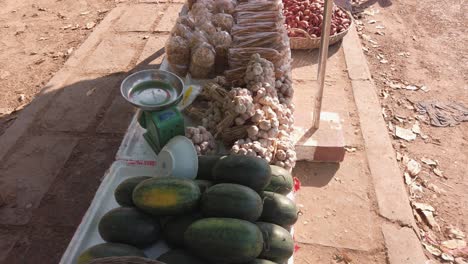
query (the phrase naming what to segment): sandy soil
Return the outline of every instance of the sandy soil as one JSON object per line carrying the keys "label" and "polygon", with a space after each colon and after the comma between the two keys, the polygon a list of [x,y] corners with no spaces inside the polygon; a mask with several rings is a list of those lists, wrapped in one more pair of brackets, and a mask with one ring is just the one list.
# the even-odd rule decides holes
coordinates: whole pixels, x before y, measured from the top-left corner
{"label": "sandy soil", "polygon": [[17,112],[30,103],[47,82],[61,67],[69,55],[73,53],[92,31],[95,26],[115,4],[115,0],[98,0],[94,1],[86,0],[75,1],[71,0],[40,0],[36,1],[30,0],[19,1],[9,0],[2,0],[0,4],[0,129],[0,136],[16,117]]}
{"label": "sandy soil", "polygon": [[[357,28],[362,29],[362,40],[376,85],[379,90],[384,115],[389,125],[389,132],[394,139],[394,148],[401,156],[416,160],[422,167],[422,171],[410,180],[415,182],[407,186],[412,201],[428,204],[434,207],[435,220],[440,227],[435,226],[431,228],[419,211],[414,214],[420,228],[423,241],[456,256],[468,255],[468,248],[464,247],[464,254],[460,252],[449,252],[440,247],[441,242],[450,239],[446,229],[454,227],[468,234],[468,177],[467,173],[468,151],[468,122],[452,127],[435,127],[428,124],[425,115],[419,115],[413,108],[413,103],[426,100],[436,100],[442,102],[458,102],[468,108],[468,49],[467,20],[468,4],[458,0],[440,1],[432,0],[424,1],[408,0],[406,1],[354,1],[354,12],[359,19]],[[421,132],[414,141],[408,142],[398,138],[393,134],[396,126],[412,129],[417,120],[420,124]],[[391,82],[405,85],[426,86],[430,91],[397,89],[391,87]],[[428,165],[421,161],[422,157],[436,161],[437,165]],[[406,167],[406,158],[401,158],[402,172]],[[436,175],[434,168],[442,171],[441,177]],[[429,253],[427,255],[438,260],[441,259]]]}

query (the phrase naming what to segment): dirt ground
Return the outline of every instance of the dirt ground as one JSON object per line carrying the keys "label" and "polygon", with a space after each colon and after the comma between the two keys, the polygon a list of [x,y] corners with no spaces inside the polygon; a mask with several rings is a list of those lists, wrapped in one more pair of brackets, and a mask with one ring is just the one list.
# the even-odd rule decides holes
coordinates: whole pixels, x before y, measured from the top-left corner
{"label": "dirt ground", "polygon": [[16,117],[16,113],[29,104],[48,81],[62,66],[66,60],[88,36],[92,32],[93,28],[115,4],[115,0],[98,0],[94,1],[86,0],[75,1],[71,0],[26,0],[22,1],[4,0],[0,2],[0,132],[0,136]]}
{"label": "dirt ground", "polygon": [[[456,0],[442,1],[431,0],[425,1],[408,0],[404,1],[353,1],[353,8],[361,35],[365,52],[368,56],[371,72],[381,97],[382,111],[389,127],[389,132],[394,139],[393,145],[397,153],[401,154],[400,161],[402,172],[406,168],[407,158],[416,160],[423,168],[415,177],[408,177],[408,191],[412,202],[424,203],[433,206],[436,224],[431,228],[422,211],[416,210],[415,215],[418,225],[421,229],[421,239],[428,249],[432,245],[451,255],[468,257],[468,248],[463,246],[458,250],[449,250],[440,246],[442,242],[455,237],[447,232],[450,228],[455,228],[467,234],[468,228],[468,166],[468,126],[467,122],[451,127],[436,127],[429,124],[425,115],[419,115],[414,109],[413,104],[425,100],[436,100],[442,102],[458,102],[468,108],[468,51],[467,18],[468,6],[465,1]],[[395,137],[395,126],[411,129],[419,121],[421,133],[414,141],[409,142]],[[405,89],[395,89],[397,83],[401,86],[413,85],[419,88],[423,86],[428,87],[414,91]],[[440,262],[439,251],[433,249],[428,255]],[[428,159],[436,161],[436,165],[425,164],[421,159]]]}

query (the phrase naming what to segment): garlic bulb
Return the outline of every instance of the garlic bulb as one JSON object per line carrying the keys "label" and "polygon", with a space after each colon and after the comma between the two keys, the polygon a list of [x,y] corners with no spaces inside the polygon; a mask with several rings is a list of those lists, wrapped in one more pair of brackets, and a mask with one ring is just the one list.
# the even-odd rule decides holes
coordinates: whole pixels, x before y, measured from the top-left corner
{"label": "garlic bulb", "polygon": [[203,155],[212,153],[215,151],[216,145],[213,135],[204,127],[203,126],[200,126],[196,127],[186,127],[185,133],[186,137],[190,139],[194,144],[198,155]]}
{"label": "garlic bulb", "polygon": [[231,105],[239,115],[235,120],[235,125],[251,124],[247,127],[247,138],[238,140],[234,144],[231,149],[231,153],[243,155],[256,156],[264,159],[270,163],[283,167],[287,169],[291,169],[295,166],[296,158],[296,154],[294,150],[294,144],[289,140],[289,135],[292,130],[294,119],[292,114],[293,108],[291,100],[293,95],[292,82],[287,78],[275,80],[273,63],[263,59],[258,54],[254,54],[246,68],[245,81],[249,90],[238,88],[234,88],[230,93],[233,99]]}
{"label": "garlic bulb", "polygon": [[251,59],[247,67],[245,76],[244,80],[248,88],[258,83],[267,83],[274,87],[275,83],[275,77],[274,64],[269,61],[265,59],[261,58],[259,54],[254,54]]}

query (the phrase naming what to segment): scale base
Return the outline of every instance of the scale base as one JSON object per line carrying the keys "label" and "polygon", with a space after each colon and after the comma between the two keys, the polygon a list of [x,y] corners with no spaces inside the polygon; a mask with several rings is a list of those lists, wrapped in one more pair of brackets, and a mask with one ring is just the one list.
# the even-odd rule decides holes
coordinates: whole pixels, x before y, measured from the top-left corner
{"label": "scale base", "polygon": [[182,115],[179,110],[175,106],[165,110],[157,111],[142,111],[142,112],[138,120],[141,126],[147,130],[143,136],[147,142],[156,154],[160,154],[159,153],[169,140],[178,135],[185,136],[185,131],[184,120]]}

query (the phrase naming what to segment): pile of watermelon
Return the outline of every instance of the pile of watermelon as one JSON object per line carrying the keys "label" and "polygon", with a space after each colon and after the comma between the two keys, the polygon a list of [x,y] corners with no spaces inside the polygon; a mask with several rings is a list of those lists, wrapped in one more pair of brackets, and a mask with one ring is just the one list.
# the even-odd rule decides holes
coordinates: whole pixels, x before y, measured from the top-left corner
{"label": "pile of watermelon", "polygon": [[106,213],[99,222],[99,234],[107,243],[96,245],[83,252],[78,259],[78,264],[85,264],[97,258],[116,256],[133,256],[146,257],[143,250],[162,239],[172,248],[156,260],[168,264],[236,263],[243,264],[284,264],[292,256],[294,249],[294,242],[290,232],[291,226],[297,221],[298,210],[294,202],[285,196],[293,190],[294,184],[291,174],[283,168],[271,165],[257,157],[231,155],[229,156],[199,156],[199,168],[197,178],[193,180],[173,177],[133,177],[122,182],[115,191],[115,199],[122,206]]}

